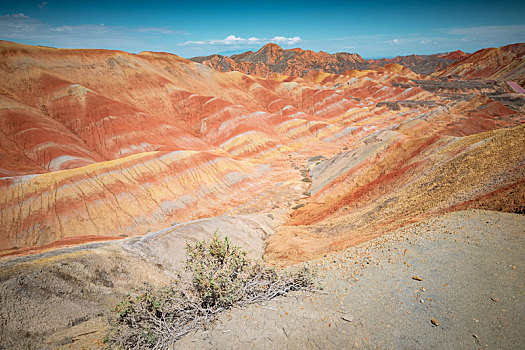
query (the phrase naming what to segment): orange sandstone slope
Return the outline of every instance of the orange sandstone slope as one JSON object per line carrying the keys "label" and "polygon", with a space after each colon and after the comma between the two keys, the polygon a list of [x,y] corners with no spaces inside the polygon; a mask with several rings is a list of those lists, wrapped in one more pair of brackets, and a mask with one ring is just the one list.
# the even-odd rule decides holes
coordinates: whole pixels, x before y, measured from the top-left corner
{"label": "orange sandstone slope", "polygon": [[[205,151],[228,146],[223,143],[244,132],[258,132],[264,134],[268,129],[268,123],[275,126],[288,117],[269,114],[291,104],[307,111],[323,102],[303,99],[316,93],[315,84],[285,84],[236,73],[222,74],[171,54],[153,53],[130,54],[123,52],[103,50],[66,50],[27,46],[4,42],[0,46],[0,60],[2,67],[0,82],[3,151],[13,162],[4,162],[0,167],[1,175],[17,175],[62,170],[119,158],[143,152],[181,150]],[[278,139],[274,140],[268,135],[267,142],[277,144]],[[307,113],[303,113],[305,118],[312,118]]]}
{"label": "orange sandstone slope", "polygon": [[[500,198],[492,193],[511,193],[516,203],[501,210],[516,210],[522,203],[522,140],[523,109],[512,109],[483,95],[489,88],[459,96],[445,87],[429,92],[421,82],[440,83],[394,63],[372,70],[347,70],[341,75],[314,71],[300,78],[276,74],[263,78],[236,72],[220,72],[171,54],[146,52],[136,55],[118,51],[53,49],[0,42],[0,255],[15,253],[21,249],[68,242],[139,235],[180,222],[221,215],[266,212],[286,222],[269,241],[267,252],[269,260],[293,262],[321,254],[367,239],[412,219],[463,205],[489,205],[486,199]],[[437,188],[445,188],[456,179],[440,175],[443,169],[449,174],[460,167],[453,162],[462,157],[480,162],[489,155],[475,152],[493,144],[495,172],[479,165],[475,174],[485,182],[476,185],[472,174],[455,189],[419,201]]]}
{"label": "orange sandstone slope", "polygon": [[285,188],[290,178],[300,183],[300,172],[290,167],[285,155],[294,151],[328,154],[343,147],[348,132],[346,125],[324,121],[332,116],[342,114],[357,103],[338,92],[322,89],[309,81],[293,82],[250,77],[237,72],[221,73],[171,54],[145,52],[138,55],[106,50],[69,50],[38,47],[2,42],[0,46],[0,98],[1,134],[0,191],[1,250],[7,250],[46,244],[73,236],[105,236],[136,235],[177,222],[223,214],[277,184]]}

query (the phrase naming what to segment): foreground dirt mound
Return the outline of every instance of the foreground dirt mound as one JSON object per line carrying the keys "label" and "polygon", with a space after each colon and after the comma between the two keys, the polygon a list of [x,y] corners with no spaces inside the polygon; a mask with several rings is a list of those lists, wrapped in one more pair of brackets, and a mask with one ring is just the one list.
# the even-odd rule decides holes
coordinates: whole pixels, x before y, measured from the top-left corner
{"label": "foreground dirt mound", "polygon": [[525,268],[522,256],[525,252],[525,219],[524,215],[479,211],[462,211],[402,228],[392,234],[309,263],[318,268],[322,275],[323,294],[301,294],[255,306],[233,310],[208,330],[189,335],[176,344],[177,349],[224,349],[239,348],[272,349],[276,347],[292,349],[316,348],[325,349],[371,348],[394,349],[473,349],[482,348],[515,349],[522,348],[525,343],[525,329],[522,311],[525,307],[523,272]]}
{"label": "foreground dirt mound", "polygon": [[[483,347],[509,349],[518,348],[525,342],[520,312],[525,305],[522,276],[525,233],[525,219],[523,215],[475,210],[451,213],[401,228],[391,234],[308,263],[320,272],[321,293],[302,293],[225,313],[211,328],[187,336],[178,342],[174,348],[191,349],[224,349],[243,347],[270,349],[279,344],[293,349],[311,346],[322,348],[351,347],[414,348],[464,348]],[[4,326],[0,335],[0,346],[7,348],[101,348],[107,327],[107,315],[118,299],[127,293],[141,288],[144,282],[157,287],[168,282],[183,257],[182,241],[209,238],[208,230],[214,226],[233,238],[234,243],[248,247],[252,258],[257,258],[262,252],[261,244],[276,223],[266,216],[236,217],[200,221],[144,236],[111,243],[100,243],[21,258],[1,263],[0,321]]]}
{"label": "foreground dirt mound", "polygon": [[54,347],[62,343],[67,343],[84,333],[104,332],[107,326],[107,316],[117,302],[130,292],[135,292],[146,286],[163,286],[168,284],[184,261],[186,243],[210,239],[216,230],[220,236],[228,236],[235,245],[242,246],[248,253],[248,257],[254,260],[261,259],[264,249],[264,240],[279,222],[265,215],[232,216],[201,220],[172,227],[140,237],[114,242],[95,243],[0,261],[0,348],[40,348],[44,346]]}

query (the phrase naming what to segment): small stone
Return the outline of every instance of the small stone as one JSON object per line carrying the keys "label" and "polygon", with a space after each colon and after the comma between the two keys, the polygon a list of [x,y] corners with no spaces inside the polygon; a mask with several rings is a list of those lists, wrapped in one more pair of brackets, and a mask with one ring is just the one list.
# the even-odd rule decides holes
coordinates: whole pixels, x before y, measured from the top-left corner
{"label": "small stone", "polygon": [[428,291],[424,288],[426,287],[421,287],[421,291],[425,292]]}
{"label": "small stone", "polygon": [[346,315],[341,316],[342,319],[347,322],[353,322],[354,320],[353,316],[349,314],[344,314]]}
{"label": "small stone", "polygon": [[495,302],[499,302],[499,299],[495,297],[491,297],[491,300]]}
{"label": "small stone", "polygon": [[422,281],[422,278],[421,278],[417,276],[412,276],[412,279],[418,281]]}
{"label": "small stone", "polygon": [[439,326],[439,321],[437,319],[433,318],[430,320],[430,321],[432,325],[437,326]]}
{"label": "small stone", "polygon": [[476,339],[479,339],[478,335],[474,334],[473,333],[473,337]]}

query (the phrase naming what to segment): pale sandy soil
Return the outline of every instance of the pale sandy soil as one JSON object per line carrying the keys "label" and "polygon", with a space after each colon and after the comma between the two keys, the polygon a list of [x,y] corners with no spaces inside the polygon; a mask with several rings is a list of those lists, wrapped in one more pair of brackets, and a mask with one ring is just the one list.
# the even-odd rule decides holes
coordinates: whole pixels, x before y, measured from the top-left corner
{"label": "pale sandy soil", "polygon": [[[523,349],[525,345],[525,262],[525,215],[482,211],[464,211],[449,214],[401,229],[395,233],[310,263],[320,269],[323,294],[297,294],[224,314],[214,326],[187,336],[175,344],[178,349],[374,349]],[[437,319],[437,326],[430,322]]]}
{"label": "pale sandy soil", "polygon": [[[220,316],[216,323],[203,330],[187,336],[175,344],[177,349],[454,349],[521,349],[525,347],[525,260],[525,215],[472,210],[451,213],[400,229],[389,235],[307,263],[319,270],[322,293],[297,293],[259,305],[234,309]],[[28,257],[16,258],[34,266],[34,273],[25,272],[25,276],[6,275],[0,285],[3,306],[0,312],[0,331],[17,319],[30,336],[22,348],[49,349],[101,349],[107,325],[106,316],[117,295],[131,286],[146,271],[162,280],[162,271],[157,271],[132,256],[125,256],[126,263],[135,266],[137,276],[127,275],[127,284],[110,267],[112,260],[102,252],[118,253],[121,242],[100,243],[99,253],[76,252],[48,257],[52,265],[46,265]],[[165,254],[149,249],[149,259],[164,263]],[[82,276],[96,276],[97,270],[100,276],[87,284],[77,285]],[[160,233],[149,239],[158,241],[154,246],[161,250],[163,240]],[[39,342],[29,333],[38,327],[42,335]],[[70,267],[74,277],[61,280],[54,275],[66,277]],[[0,340],[0,349],[13,347]],[[139,241],[125,245],[138,249]],[[65,329],[60,325],[60,319],[69,324]],[[5,270],[18,268],[4,263]],[[30,287],[29,278],[39,287]],[[437,320],[438,326],[431,324],[432,318]],[[19,336],[23,336],[24,329],[19,328]],[[48,328],[42,326],[47,319]]]}

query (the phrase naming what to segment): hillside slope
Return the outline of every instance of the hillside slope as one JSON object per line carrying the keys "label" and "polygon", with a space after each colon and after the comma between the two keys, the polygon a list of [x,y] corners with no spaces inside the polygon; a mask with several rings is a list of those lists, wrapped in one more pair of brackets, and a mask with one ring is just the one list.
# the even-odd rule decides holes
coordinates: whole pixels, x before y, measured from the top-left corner
{"label": "hillside slope", "polygon": [[436,76],[444,77],[449,76],[458,76],[466,78],[503,79],[509,81],[515,81],[523,87],[525,84],[525,43],[518,43],[495,48],[490,48],[482,49],[464,58],[444,69],[436,73]]}

